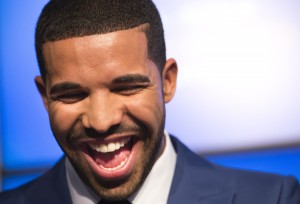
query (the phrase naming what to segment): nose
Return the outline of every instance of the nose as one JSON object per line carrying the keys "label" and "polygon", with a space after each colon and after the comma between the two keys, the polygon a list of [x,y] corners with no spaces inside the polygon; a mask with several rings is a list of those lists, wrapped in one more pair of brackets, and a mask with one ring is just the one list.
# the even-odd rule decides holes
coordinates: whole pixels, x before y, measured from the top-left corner
{"label": "nose", "polygon": [[99,133],[103,133],[107,132],[110,128],[119,124],[120,124],[123,118],[124,111],[122,107],[122,100],[120,101],[116,99],[118,98],[108,93],[103,93],[105,94],[96,94],[89,96],[87,101],[86,102],[85,108],[84,112],[82,116],[82,123],[85,128],[92,129]]}

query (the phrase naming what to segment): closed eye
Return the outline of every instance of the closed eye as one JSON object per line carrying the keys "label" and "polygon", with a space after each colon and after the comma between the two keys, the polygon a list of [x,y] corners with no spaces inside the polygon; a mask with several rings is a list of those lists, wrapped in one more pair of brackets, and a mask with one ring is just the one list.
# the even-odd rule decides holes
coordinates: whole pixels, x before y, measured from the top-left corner
{"label": "closed eye", "polygon": [[67,104],[75,103],[82,100],[86,97],[88,93],[85,91],[83,89],[79,84],[71,82],[63,82],[54,85],[51,88],[49,92],[50,100],[55,101],[60,101]]}
{"label": "closed eye", "polygon": [[71,93],[67,93],[56,95],[51,95],[52,100],[60,101],[64,103],[69,104],[75,103],[84,99],[87,95],[86,93],[80,92],[69,92]]}
{"label": "closed eye", "polygon": [[144,85],[145,84],[141,85],[129,85],[117,87],[113,88],[112,91],[113,92],[117,94],[124,95],[131,95],[139,93],[139,92],[148,87],[148,85]]}
{"label": "closed eye", "polygon": [[112,82],[111,92],[122,95],[128,96],[136,94],[149,87],[150,85],[151,87],[151,82],[148,76],[140,74],[127,74],[127,75],[116,77]]}

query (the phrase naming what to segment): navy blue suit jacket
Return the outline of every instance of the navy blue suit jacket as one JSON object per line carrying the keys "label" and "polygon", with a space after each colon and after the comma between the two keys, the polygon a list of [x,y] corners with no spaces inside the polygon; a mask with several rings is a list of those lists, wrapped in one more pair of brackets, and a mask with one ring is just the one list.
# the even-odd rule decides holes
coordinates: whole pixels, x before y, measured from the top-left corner
{"label": "navy blue suit jacket", "polygon": [[[300,204],[300,188],[296,180],[292,177],[285,177],[277,175],[267,174],[255,172],[236,170],[219,166],[211,163],[195,154],[175,138],[171,138],[177,153],[177,159],[176,168],[168,200],[169,204],[239,204]],[[48,172],[39,178],[16,189],[0,194],[0,204],[71,204],[71,200],[66,180],[65,171],[64,158]]]}

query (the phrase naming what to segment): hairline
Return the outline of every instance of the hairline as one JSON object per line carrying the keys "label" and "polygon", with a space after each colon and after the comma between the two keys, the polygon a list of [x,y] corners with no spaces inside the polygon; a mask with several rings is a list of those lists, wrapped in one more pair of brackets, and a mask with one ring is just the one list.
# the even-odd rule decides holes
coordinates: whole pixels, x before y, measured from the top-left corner
{"label": "hairline", "polygon": [[137,25],[137,26],[126,29],[121,29],[109,32],[100,32],[88,35],[76,36],[77,35],[70,37],[62,38],[55,40],[48,40],[44,42],[43,43],[41,49],[42,47],[42,56],[44,64],[44,75],[41,73],[42,78],[45,83],[48,75],[48,72],[45,59],[44,52],[44,48],[45,44],[58,41],[75,38],[81,38],[96,35],[102,35],[111,33],[115,33],[121,31],[126,31],[131,30],[139,32],[143,32],[145,35],[146,39],[147,53],[148,59],[152,61],[155,65],[161,74],[162,73],[163,67],[161,68],[155,63],[154,59],[151,59],[149,48],[149,44],[147,32],[149,32],[150,26],[150,24],[148,23],[142,23],[144,24]]}

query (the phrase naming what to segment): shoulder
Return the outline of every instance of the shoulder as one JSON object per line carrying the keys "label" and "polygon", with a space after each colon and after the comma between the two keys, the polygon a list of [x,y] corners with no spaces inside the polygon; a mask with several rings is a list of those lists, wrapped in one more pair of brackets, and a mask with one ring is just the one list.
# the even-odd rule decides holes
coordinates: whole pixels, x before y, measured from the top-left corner
{"label": "shoulder", "polygon": [[294,177],[254,171],[240,170],[215,165],[216,173],[221,174],[218,178],[222,180],[221,182],[225,184],[236,191],[236,196],[235,198],[238,204],[243,201],[247,198],[252,200],[263,201],[265,203],[296,204],[300,204],[300,187],[298,181]]}
{"label": "shoulder", "polygon": [[224,176],[224,182],[229,182],[233,186],[237,187],[239,193],[251,192],[255,192],[265,196],[270,195],[280,195],[291,196],[292,194],[297,192],[300,197],[300,190],[298,182],[294,177],[290,176],[286,176],[268,173],[254,171],[240,170],[225,167],[217,166],[216,164],[216,170],[219,174]]}
{"label": "shoulder", "polygon": [[4,192],[0,193],[0,203],[3,204],[12,204],[10,203],[19,204],[23,204],[24,202],[24,201],[21,191],[18,190],[20,189],[13,189],[15,190],[11,190]]}
{"label": "shoulder", "polygon": [[3,204],[12,204],[10,203],[19,204],[28,203],[32,204],[43,203],[69,203],[69,193],[65,176],[64,159],[60,160],[55,166],[43,175],[36,179],[15,189],[4,192],[0,194],[0,203]]}
{"label": "shoulder", "polygon": [[34,200],[34,197],[39,194],[43,193],[43,187],[44,189],[47,185],[47,177],[48,172],[40,177],[37,178],[25,184],[14,189],[9,190],[5,191],[0,194],[0,203],[3,204],[12,204],[10,203],[19,204],[28,203],[28,201]]}
{"label": "shoulder", "polygon": [[292,204],[300,203],[300,188],[297,180],[293,177],[252,171],[240,170],[225,167],[212,163],[197,155],[191,151],[177,139],[173,137],[172,140],[174,146],[177,152],[177,161],[175,175],[175,180],[181,179],[180,183],[181,185],[199,189],[204,189],[211,192],[222,191],[229,191],[234,192],[234,199],[239,203],[248,203],[244,200],[252,200],[249,203],[256,201],[262,203],[287,203]]}

